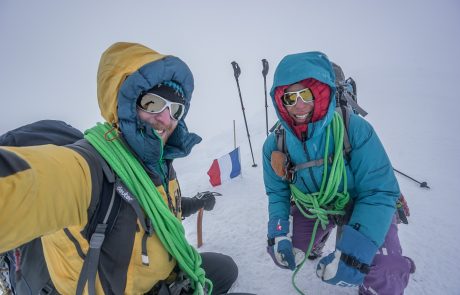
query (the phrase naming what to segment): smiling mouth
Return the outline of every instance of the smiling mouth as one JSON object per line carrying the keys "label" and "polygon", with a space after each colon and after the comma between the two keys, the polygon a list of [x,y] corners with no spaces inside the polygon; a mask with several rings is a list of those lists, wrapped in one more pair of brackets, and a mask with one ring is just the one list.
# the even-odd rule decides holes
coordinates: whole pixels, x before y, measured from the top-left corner
{"label": "smiling mouth", "polygon": [[295,115],[294,114],[295,118],[300,119],[306,119],[309,115],[309,113],[302,115]]}
{"label": "smiling mouth", "polygon": [[160,135],[164,134],[165,130],[159,130],[155,129],[156,132]]}

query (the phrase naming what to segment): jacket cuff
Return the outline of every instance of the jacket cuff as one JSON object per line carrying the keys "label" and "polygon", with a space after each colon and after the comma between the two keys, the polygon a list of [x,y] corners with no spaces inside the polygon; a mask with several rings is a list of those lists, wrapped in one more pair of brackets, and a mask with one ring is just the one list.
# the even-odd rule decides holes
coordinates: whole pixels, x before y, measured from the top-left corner
{"label": "jacket cuff", "polygon": [[336,248],[346,255],[351,256],[363,263],[370,265],[378,249],[377,245],[367,237],[349,225],[344,225],[343,230],[342,236],[337,244]]}
{"label": "jacket cuff", "polygon": [[286,236],[289,232],[290,223],[289,220],[277,219],[270,219],[268,223],[268,236],[269,238],[273,238],[281,236]]}

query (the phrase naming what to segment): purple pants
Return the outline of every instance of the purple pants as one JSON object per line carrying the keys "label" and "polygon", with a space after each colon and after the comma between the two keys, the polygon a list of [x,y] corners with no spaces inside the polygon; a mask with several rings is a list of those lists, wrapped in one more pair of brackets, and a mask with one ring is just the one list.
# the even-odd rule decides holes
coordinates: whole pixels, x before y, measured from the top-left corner
{"label": "purple pants", "polygon": [[[402,250],[398,236],[397,230],[397,226],[394,220],[390,227],[384,242],[376,254],[372,263],[371,270],[359,288],[359,295],[395,295],[404,294],[404,289],[408,286],[409,275],[415,271],[415,263],[409,258],[402,255]],[[291,208],[291,213],[293,217],[293,231],[292,240],[293,246],[306,252],[310,241],[315,221],[304,217],[295,206]],[[330,233],[335,225],[331,221],[325,231],[319,225],[318,227],[312,252],[320,253]]]}

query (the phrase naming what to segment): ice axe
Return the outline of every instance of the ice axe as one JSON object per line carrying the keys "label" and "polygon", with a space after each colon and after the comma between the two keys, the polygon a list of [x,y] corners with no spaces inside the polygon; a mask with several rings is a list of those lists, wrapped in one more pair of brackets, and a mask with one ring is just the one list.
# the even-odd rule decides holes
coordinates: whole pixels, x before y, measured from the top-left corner
{"label": "ice axe", "polygon": [[[202,207],[198,212],[197,221],[197,248],[199,248],[201,247],[203,243],[202,236],[202,227],[203,211],[204,211]],[[200,192],[195,195],[194,197],[197,197],[195,198],[200,199],[206,196],[212,195],[213,196],[221,196],[223,195],[217,192],[203,191],[205,192]]]}

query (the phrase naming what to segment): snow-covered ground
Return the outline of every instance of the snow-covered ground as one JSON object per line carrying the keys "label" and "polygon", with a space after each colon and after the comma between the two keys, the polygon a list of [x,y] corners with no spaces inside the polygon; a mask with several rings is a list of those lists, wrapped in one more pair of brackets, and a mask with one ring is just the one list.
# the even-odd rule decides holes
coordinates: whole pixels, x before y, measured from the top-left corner
{"label": "snow-covered ground", "polygon": [[[460,294],[458,283],[458,273],[460,273],[460,259],[456,249],[460,242],[457,219],[460,202],[456,192],[460,174],[458,164],[460,147],[457,140],[449,140],[441,123],[441,117],[431,120],[419,121],[418,117],[425,118],[432,112],[429,108],[430,99],[422,97],[405,97],[406,103],[400,105],[403,110],[395,112],[407,113],[401,117],[389,111],[391,121],[381,118],[387,118],[384,105],[380,117],[370,113],[369,120],[381,117],[379,123],[374,123],[377,133],[380,129],[385,136],[380,136],[385,145],[395,167],[421,181],[427,181],[431,189],[422,189],[415,183],[397,174],[400,186],[407,199],[411,212],[408,225],[399,225],[400,237],[404,254],[414,259],[417,267],[416,273],[411,276],[406,294]],[[296,294],[291,282],[292,272],[277,268],[266,252],[267,199],[264,189],[261,162],[261,149],[265,136],[264,113],[257,117],[248,119],[255,159],[258,166],[253,169],[251,155],[244,125],[238,126],[237,141],[241,146],[242,176],[215,188],[209,184],[206,172],[210,166],[212,158],[221,156],[233,148],[233,135],[231,130],[213,138],[209,138],[197,147],[188,158],[176,161],[176,167],[184,195],[193,196],[197,191],[212,190],[222,193],[213,211],[205,212],[203,222],[203,234],[204,244],[199,251],[215,251],[225,253],[233,257],[239,266],[239,277],[233,291],[243,291],[269,295],[286,294]],[[316,262],[307,261],[297,276],[296,283],[305,294],[357,294],[357,289],[331,286],[323,283],[314,274]],[[196,244],[196,215],[184,220],[189,241]],[[330,237],[325,251],[334,251],[334,237]],[[363,107],[373,104],[368,99],[361,97]]]}

